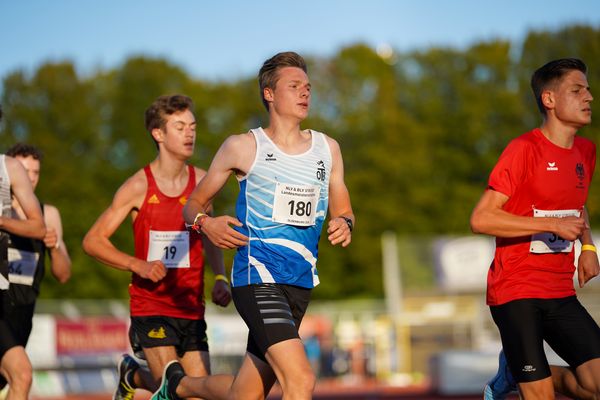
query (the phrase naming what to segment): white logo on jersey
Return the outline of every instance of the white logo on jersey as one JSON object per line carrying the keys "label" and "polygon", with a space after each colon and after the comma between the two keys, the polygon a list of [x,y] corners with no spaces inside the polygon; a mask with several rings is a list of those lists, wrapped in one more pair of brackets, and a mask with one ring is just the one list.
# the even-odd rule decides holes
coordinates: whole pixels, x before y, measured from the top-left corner
{"label": "white logo on jersey", "polygon": [[558,171],[558,167],[556,166],[556,162],[548,162],[548,165],[546,169],[549,171]]}

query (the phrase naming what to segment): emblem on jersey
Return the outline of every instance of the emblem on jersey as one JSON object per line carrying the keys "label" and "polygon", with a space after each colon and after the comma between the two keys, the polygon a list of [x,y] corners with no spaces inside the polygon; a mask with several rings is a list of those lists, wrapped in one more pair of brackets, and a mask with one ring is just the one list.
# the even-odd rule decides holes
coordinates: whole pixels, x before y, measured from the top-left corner
{"label": "emblem on jersey", "polygon": [[576,165],[576,169],[575,169],[577,176],[580,180],[583,180],[585,176],[585,173],[583,163],[577,163]]}
{"label": "emblem on jersey", "polygon": [[556,166],[556,162],[548,162],[547,170],[548,171],[558,171],[558,167]]}
{"label": "emblem on jersey", "polygon": [[321,181],[325,181],[326,177],[325,163],[321,160],[320,159],[317,163],[317,165],[316,178]]}
{"label": "emblem on jersey", "polygon": [[579,181],[576,186],[576,188],[581,189],[585,187],[584,185],[585,171],[583,163],[577,163],[576,166],[575,171]]}
{"label": "emblem on jersey", "polygon": [[148,200],[147,204],[159,204],[160,202],[156,194],[153,194]]}
{"label": "emblem on jersey", "polygon": [[187,198],[186,196],[182,196],[179,198],[179,202],[183,205],[185,205],[187,202]]}
{"label": "emblem on jersey", "polygon": [[274,161],[278,160],[274,157],[274,153],[267,153],[265,159],[265,161]]}

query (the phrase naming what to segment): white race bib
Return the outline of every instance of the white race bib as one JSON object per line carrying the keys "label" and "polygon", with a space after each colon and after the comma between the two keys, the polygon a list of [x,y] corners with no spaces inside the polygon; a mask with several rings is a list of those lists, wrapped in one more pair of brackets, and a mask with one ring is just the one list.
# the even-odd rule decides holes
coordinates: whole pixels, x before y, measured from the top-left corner
{"label": "white race bib", "polygon": [[[540,254],[561,252],[568,253],[572,251],[573,247],[573,242],[562,238],[553,233],[547,232],[542,233],[538,233],[531,236],[530,251],[532,253]],[[542,210],[534,209],[534,217],[548,217],[561,218],[569,216],[579,217],[581,213],[579,210]]]}
{"label": "white race bib", "polygon": [[8,250],[9,272],[9,282],[19,284],[32,286],[39,259],[39,254],[35,252],[21,250],[9,247]]}
{"label": "white race bib", "polygon": [[188,231],[156,231],[150,230],[149,246],[147,258],[147,261],[161,260],[166,268],[190,268],[190,240]]}
{"label": "white race bib", "polygon": [[315,224],[315,219],[320,192],[320,186],[316,185],[297,185],[277,182],[275,190],[272,218],[272,221],[291,225],[306,226],[311,226]]}

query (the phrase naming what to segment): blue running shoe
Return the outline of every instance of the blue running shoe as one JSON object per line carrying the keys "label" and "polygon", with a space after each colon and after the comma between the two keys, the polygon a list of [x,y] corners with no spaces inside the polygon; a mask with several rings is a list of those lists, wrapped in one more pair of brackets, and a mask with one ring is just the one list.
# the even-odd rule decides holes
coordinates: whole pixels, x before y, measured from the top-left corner
{"label": "blue running shoe", "polygon": [[504,352],[501,350],[499,357],[499,366],[497,374],[487,383],[484,389],[484,400],[503,400],[512,392],[517,391],[517,384],[509,369]]}
{"label": "blue running shoe", "polygon": [[152,394],[150,400],[181,400],[175,393],[176,388],[181,380],[185,375],[185,374],[181,365],[177,360],[173,360],[166,365],[164,369],[160,386],[157,391]]}
{"label": "blue running shoe", "polygon": [[131,379],[131,374],[140,367],[135,359],[127,354],[122,354],[118,367],[118,372],[119,380],[117,388],[113,396],[113,400],[133,400],[134,398],[135,389],[131,385],[129,379]]}

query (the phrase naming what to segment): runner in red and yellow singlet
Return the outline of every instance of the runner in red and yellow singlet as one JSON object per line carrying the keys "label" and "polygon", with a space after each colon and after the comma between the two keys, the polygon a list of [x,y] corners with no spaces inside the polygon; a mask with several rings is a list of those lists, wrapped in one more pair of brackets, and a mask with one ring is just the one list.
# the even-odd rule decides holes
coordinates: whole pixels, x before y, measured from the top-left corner
{"label": "runner in red and yellow singlet", "polygon": [[[146,128],[154,140],[158,150],[157,158],[131,176],[117,191],[111,204],[98,219],[84,238],[83,246],[87,253],[109,266],[133,273],[130,287],[131,307],[130,341],[135,354],[146,359],[150,371],[141,368],[133,357],[124,354],[118,366],[119,384],[112,399],[119,400],[133,399],[135,387],[155,391],[165,365],[174,360],[181,362],[186,373],[199,377],[211,373],[204,317],[203,276],[204,253],[215,274],[216,281],[212,291],[212,301],[224,307],[230,302],[231,296],[220,250],[203,237],[186,229],[181,213],[187,198],[206,171],[188,165],[187,161],[193,154],[196,136],[196,123],[191,99],[185,96],[160,96],[146,111],[145,118]],[[135,256],[130,255],[118,249],[111,243],[110,238],[129,215],[132,219],[135,243]]]}

